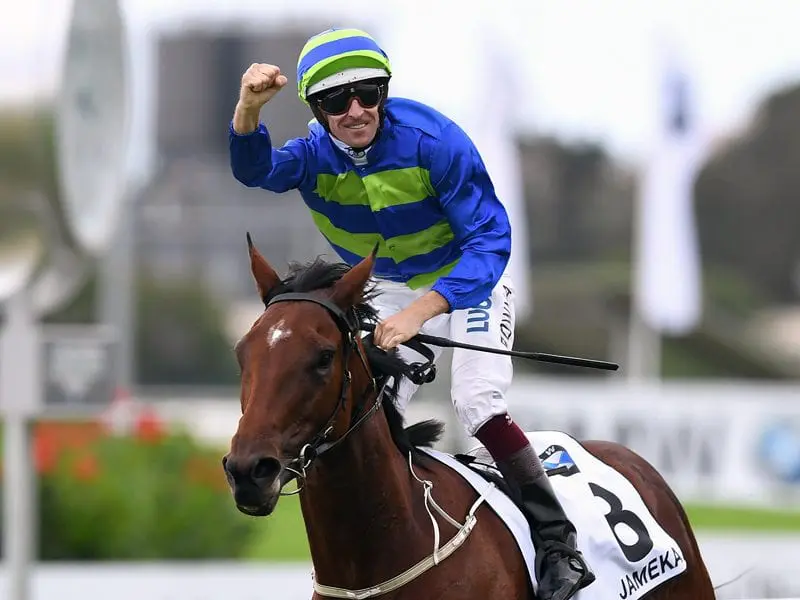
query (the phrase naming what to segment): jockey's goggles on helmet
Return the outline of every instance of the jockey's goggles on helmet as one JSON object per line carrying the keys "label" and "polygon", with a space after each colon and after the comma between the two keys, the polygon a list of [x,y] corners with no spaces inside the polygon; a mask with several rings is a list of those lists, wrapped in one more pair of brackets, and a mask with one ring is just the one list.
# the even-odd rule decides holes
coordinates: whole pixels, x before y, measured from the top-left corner
{"label": "jockey's goggles on helmet", "polygon": [[362,81],[351,84],[347,84],[319,94],[311,100],[325,113],[331,115],[340,115],[348,112],[352,99],[356,97],[363,108],[372,108],[378,105],[384,97],[386,86],[384,81]]}

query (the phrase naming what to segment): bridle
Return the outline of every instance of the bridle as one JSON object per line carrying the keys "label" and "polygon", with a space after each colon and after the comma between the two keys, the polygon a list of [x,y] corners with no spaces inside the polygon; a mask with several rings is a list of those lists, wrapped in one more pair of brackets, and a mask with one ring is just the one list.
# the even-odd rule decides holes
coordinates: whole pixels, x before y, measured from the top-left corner
{"label": "bridle", "polygon": [[[293,479],[298,479],[297,489],[290,492],[280,492],[281,495],[292,495],[301,492],[306,478],[306,471],[314,459],[335,448],[381,408],[386,385],[385,381],[379,390],[378,383],[372,374],[363,344],[358,341],[358,332],[373,329],[366,324],[360,324],[354,308],[346,312],[328,300],[306,293],[287,293],[277,295],[267,302],[267,308],[276,302],[291,301],[308,301],[324,307],[334,320],[343,336],[343,367],[344,373],[338,402],[327,422],[315,436],[301,448],[299,456],[283,465],[280,482],[282,488]],[[410,473],[423,487],[424,502],[433,527],[434,547],[432,553],[401,573],[388,580],[364,589],[354,590],[321,584],[314,574],[314,589],[316,593],[325,597],[360,600],[388,593],[404,586],[435,566],[455,552],[468,538],[477,523],[476,512],[496,488],[491,482],[487,484],[469,510],[463,524],[456,520],[443,510],[432,497],[433,482],[418,477],[414,471],[412,457],[410,451],[408,456]],[[356,405],[348,429],[337,439],[329,440],[335,420],[345,405],[352,380],[348,362],[353,352],[357,353],[363,366],[370,378],[370,385],[365,389]],[[412,363],[402,370],[402,375],[406,376],[419,385],[433,381],[436,374],[433,351],[416,339],[412,338],[403,344],[422,354],[427,360],[423,363]],[[456,534],[440,548],[439,524],[434,516],[434,511],[456,528]],[[364,399],[375,391],[375,401],[369,409],[362,413]]]}
{"label": "bridle", "polygon": [[[287,292],[275,296],[266,303],[266,308],[276,303],[291,301],[302,301],[314,303],[325,308],[336,324],[342,335],[343,341],[342,365],[344,370],[338,401],[332,413],[325,424],[311,440],[302,446],[298,456],[285,464],[281,478],[281,489],[294,479],[298,480],[298,487],[290,492],[280,491],[281,495],[293,495],[301,492],[306,476],[306,471],[315,459],[338,446],[381,408],[388,379],[379,387],[378,382],[372,374],[363,344],[358,342],[358,334],[362,330],[354,309],[345,312],[334,303],[324,298],[308,293]],[[346,404],[352,381],[352,376],[349,366],[350,358],[355,351],[370,380],[369,386],[363,391],[359,400],[354,406],[354,410],[349,427],[340,437],[330,440],[335,421]],[[419,385],[433,381],[436,374],[433,352],[426,346],[414,340],[404,343],[427,358],[425,363],[412,363],[403,374]],[[375,400],[368,410],[363,411],[365,398],[375,391]]]}

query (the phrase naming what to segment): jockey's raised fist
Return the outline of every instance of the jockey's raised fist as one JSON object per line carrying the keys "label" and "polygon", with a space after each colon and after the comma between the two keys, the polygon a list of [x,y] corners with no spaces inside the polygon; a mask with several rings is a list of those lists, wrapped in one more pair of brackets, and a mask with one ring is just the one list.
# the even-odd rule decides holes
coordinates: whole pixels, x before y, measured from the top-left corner
{"label": "jockey's raised fist", "polygon": [[288,82],[287,77],[281,74],[280,68],[273,65],[261,63],[254,63],[243,73],[240,91],[239,103],[246,108],[260,108],[279,92]]}

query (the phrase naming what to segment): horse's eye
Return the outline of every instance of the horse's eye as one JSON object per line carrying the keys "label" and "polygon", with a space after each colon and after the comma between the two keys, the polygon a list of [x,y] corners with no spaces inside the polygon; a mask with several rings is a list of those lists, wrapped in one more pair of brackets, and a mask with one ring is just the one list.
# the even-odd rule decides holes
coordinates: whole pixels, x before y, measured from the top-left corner
{"label": "horse's eye", "polygon": [[329,369],[333,362],[334,354],[334,350],[324,350],[319,353],[315,367],[317,370],[322,371]]}

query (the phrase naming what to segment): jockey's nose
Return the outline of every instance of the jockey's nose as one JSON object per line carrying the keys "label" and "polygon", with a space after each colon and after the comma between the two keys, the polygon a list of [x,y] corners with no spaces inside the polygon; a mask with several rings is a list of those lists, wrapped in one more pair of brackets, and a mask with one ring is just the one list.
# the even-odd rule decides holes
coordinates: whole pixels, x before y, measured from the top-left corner
{"label": "jockey's nose", "polygon": [[281,470],[281,464],[277,458],[271,457],[254,455],[241,457],[230,454],[222,458],[223,468],[230,482],[234,484],[254,484],[259,487],[265,487],[271,485],[279,475]]}
{"label": "jockey's nose", "polygon": [[358,117],[362,115],[365,111],[358,98],[354,97],[351,101],[348,111],[348,115],[352,117]]}

